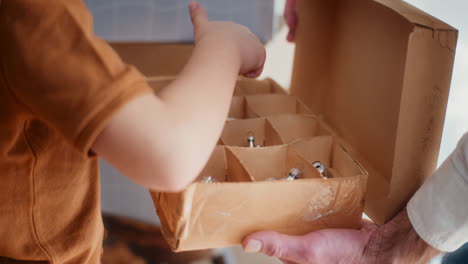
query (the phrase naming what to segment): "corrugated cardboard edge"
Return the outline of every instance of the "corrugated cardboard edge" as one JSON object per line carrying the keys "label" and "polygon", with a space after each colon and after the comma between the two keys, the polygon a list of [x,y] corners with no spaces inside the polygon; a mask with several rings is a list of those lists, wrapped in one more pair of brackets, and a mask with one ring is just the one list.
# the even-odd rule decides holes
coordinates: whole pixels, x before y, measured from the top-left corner
{"label": "corrugated cardboard edge", "polygon": [[452,31],[455,30],[453,27],[442,21],[422,11],[408,3],[404,1],[398,0],[373,0],[373,1],[391,9],[402,16],[406,19],[411,23],[418,25],[422,27],[430,28],[434,30],[448,30]]}

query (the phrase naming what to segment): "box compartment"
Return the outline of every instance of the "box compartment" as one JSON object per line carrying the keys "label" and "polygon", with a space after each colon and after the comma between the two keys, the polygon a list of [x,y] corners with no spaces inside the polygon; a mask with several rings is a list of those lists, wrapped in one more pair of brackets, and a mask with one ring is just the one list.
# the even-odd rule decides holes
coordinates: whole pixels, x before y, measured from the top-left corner
{"label": "box compartment", "polygon": [[317,136],[332,135],[331,129],[321,122],[318,118],[313,115],[296,115],[289,114],[285,115],[270,116],[266,119],[274,130],[275,130],[279,137],[281,142],[285,144],[290,143],[296,140],[301,139],[309,138]]}
{"label": "box compartment", "polygon": [[294,141],[318,136],[331,135],[332,133],[329,128],[325,126],[314,115],[304,115],[287,114],[283,115],[271,116],[259,118],[227,120],[220,138],[219,144],[231,146],[249,147],[248,139],[249,135],[255,137],[255,146],[272,146],[290,143]]}
{"label": "box compartment", "polygon": [[283,144],[277,132],[271,125],[266,118],[253,118],[255,119],[231,120],[226,121],[223,131],[220,138],[221,143],[225,145],[232,146],[249,147],[248,137],[253,136],[255,140],[255,146],[271,146]]}
{"label": "box compartment", "polygon": [[275,115],[288,114],[310,114],[311,112],[307,108],[297,97],[289,95],[271,94],[261,95],[246,96],[245,99],[246,100],[247,116],[252,117],[262,117]]}

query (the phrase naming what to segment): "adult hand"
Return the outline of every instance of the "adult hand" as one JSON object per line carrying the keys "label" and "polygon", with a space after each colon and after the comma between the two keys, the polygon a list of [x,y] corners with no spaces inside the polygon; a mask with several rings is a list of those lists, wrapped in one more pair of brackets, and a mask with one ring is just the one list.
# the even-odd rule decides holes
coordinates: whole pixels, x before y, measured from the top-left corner
{"label": "adult hand", "polygon": [[295,38],[295,32],[298,19],[297,10],[297,0],[286,0],[286,4],[284,12],[284,16],[286,21],[289,28],[289,31],[287,36],[287,40],[290,42],[294,42]]}
{"label": "adult hand", "polygon": [[379,226],[365,220],[360,230],[335,229],[321,230],[302,236],[291,236],[265,231],[252,234],[245,238],[243,245],[246,252],[258,252],[279,258],[284,264],[343,263],[377,263],[382,264],[389,263],[410,264],[425,263],[441,252],[426,244],[417,234],[410,223],[406,209],[385,225]]}

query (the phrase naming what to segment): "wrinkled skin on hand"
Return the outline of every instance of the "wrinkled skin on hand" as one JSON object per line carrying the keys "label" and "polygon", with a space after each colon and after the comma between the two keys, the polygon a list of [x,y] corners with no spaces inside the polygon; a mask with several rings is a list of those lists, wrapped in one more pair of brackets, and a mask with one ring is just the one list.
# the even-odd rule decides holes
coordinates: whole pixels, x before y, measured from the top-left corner
{"label": "wrinkled skin on hand", "polygon": [[410,223],[406,209],[385,225],[379,226],[368,221],[363,221],[361,230],[335,229],[327,229],[313,232],[303,236],[290,236],[268,231],[257,232],[246,237],[243,244],[244,248],[247,252],[258,252],[279,258],[285,264],[346,263],[380,264],[391,263],[406,263],[410,264],[426,263],[441,252],[426,244],[417,234]]}

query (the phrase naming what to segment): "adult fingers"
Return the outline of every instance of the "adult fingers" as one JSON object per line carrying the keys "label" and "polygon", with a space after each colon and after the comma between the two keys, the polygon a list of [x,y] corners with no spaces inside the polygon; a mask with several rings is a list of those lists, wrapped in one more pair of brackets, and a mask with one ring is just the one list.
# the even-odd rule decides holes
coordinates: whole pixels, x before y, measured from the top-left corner
{"label": "adult fingers", "polygon": [[189,10],[192,23],[195,29],[201,26],[205,23],[208,22],[208,17],[204,8],[196,1],[192,1],[189,5]]}
{"label": "adult fingers", "polygon": [[310,256],[312,248],[305,248],[308,244],[303,241],[304,237],[291,236],[268,231],[262,231],[250,235],[244,239],[243,245],[245,252],[253,252],[262,253],[267,255],[276,257],[285,261],[289,261],[289,263],[303,263],[307,261],[307,257]]}

